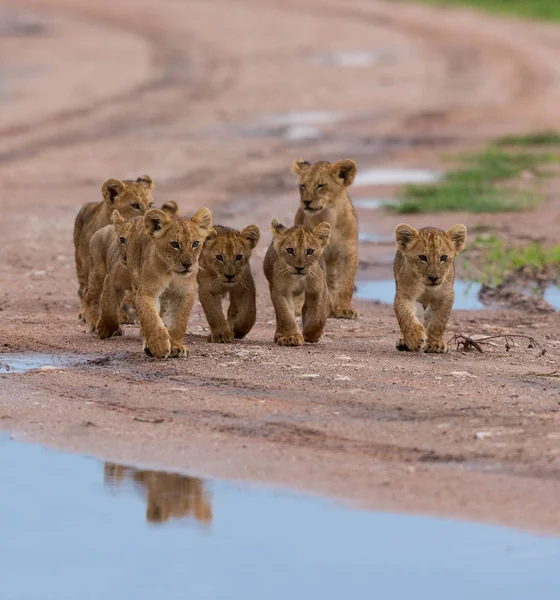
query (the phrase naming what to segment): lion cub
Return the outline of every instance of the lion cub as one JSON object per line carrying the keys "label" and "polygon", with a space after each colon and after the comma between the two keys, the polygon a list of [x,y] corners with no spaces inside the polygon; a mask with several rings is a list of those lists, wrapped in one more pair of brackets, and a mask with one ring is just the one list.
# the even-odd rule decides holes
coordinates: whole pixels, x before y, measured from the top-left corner
{"label": "lion cub", "polygon": [[[231,228],[215,225],[214,232],[207,237],[200,259],[200,267],[198,272],[199,298],[212,333],[208,337],[208,342],[231,343],[236,338],[244,338],[249,332],[256,322],[256,290],[249,263],[250,255],[260,239],[260,229],[255,225],[250,225],[240,232]],[[222,309],[222,299],[228,293],[230,302],[226,321]]]}
{"label": "lion cub", "polygon": [[322,222],[328,222],[331,226],[331,241],[324,253],[324,258],[330,301],[330,316],[335,318],[356,319],[359,313],[352,307],[352,298],[354,290],[356,272],[358,267],[358,223],[355,211],[346,189],[353,183],[357,169],[356,165],[352,160],[344,159],[333,164],[323,161],[312,164],[302,159],[296,159],[291,170],[299,177],[300,205],[295,218],[295,225],[303,225],[312,229]]}
{"label": "lion cub", "polygon": [[98,203],[88,203],[81,208],[76,218],[74,226],[75,261],[79,288],[78,292],[81,302],[81,317],[84,309],[83,301],[88,282],[90,265],[89,245],[91,238],[96,231],[111,223],[112,212],[116,209],[125,220],[143,214],[153,206],[152,191],[155,187],[152,179],[147,175],[142,175],[134,181],[130,180],[120,181],[116,179],[109,179],[102,185],[102,192],[103,200]]}
{"label": "lion cub", "polygon": [[[406,224],[399,224],[395,230],[397,250],[394,262],[394,272],[396,284],[396,292],[394,306],[402,337],[396,344],[398,350],[446,353],[447,345],[443,338],[454,300],[454,291],[453,287],[455,275],[454,259],[465,247],[467,231],[465,225],[456,225],[446,232],[430,227],[417,230]],[[425,308],[424,325],[417,319],[416,308],[417,301]]]}
{"label": "lion cub", "polygon": [[[90,241],[90,256],[91,264],[86,292],[84,296],[84,311],[83,316],[86,323],[92,332],[96,331],[100,313],[100,300],[105,288],[110,286],[115,278],[120,263],[126,261],[125,252],[126,242],[133,225],[134,220],[126,221],[117,210],[113,210],[112,225],[107,225],[94,233]],[[120,335],[122,331],[118,330],[111,335]]]}
{"label": "lion cub", "polygon": [[[159,358],[186,356],[188,352],[183,340],[194,301],[200,253],[207,236],[213,234],[211,211],[201,207],[191,219],[169,215],[158,209],[151,209],[143,216],[142,227],[134,227],[127,244],[126,254],[127,266],[136,300],[136,307],[139,316],[144,350],[147,354]],[[161,319],[159,309],[164,307],[163,314]],[[165,319],[169,328],[164,323]]]}
{"label": "lion cub", "polygon": [[[320,223],[312,230],[300,225],[288,229],[274,219],[271,225],[273,240],[267,251],[264,262],[264,271],[269,284],[271,297],[276,315],[275,343],[285,346],[299,346],[305,342],[317,342],[323,333],[329,310],[328,290],[320,260],[330,240],[331,227],[327,222]],[[294,315],[294,300],[303,295],[304,300],[302,310],[303,336],[300,332]]]}

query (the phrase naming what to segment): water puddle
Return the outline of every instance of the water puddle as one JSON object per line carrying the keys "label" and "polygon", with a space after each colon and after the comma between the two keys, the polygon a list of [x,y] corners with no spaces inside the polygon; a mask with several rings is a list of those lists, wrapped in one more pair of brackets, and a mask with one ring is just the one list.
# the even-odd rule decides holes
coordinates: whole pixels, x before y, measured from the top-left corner
{"label": "water puddle", "polygon": [[393,198],[360,198],[356,199],[352,199],[353,204],[356,208],[360,208],[372,210],[376,210],[380,209],[389,204],[393,204],[397,201]]}
{"label": "water puddle", "polygon": [[339,111],[293,111],[291,112],[267,115],[261,117],[256,124],[237,126],[236,130],[242,135],[250,137],[272,137],[281,138],[287,141],[299,141],[317,139],[322,136],[322,130],[317,126],[331,124],[337,122],[345,117],[346,113]]}
{"label": "water puddle", "polygon": [[320,56],[318,60],[322,64],[328,66],[352,68],[365,68],[379,63],[384,58],[384,53],[366,50],[360,51],[346,51],[326,53]]}
{"label": "water puddle", "polygon": [[[392,304],[394,299],[395,291],[395,283],[393,279],[376,281],[356,282],[357,289],[354,295],[355,299],[375,301]],[[477,310],[487,308],[477,297],[481,287],[480,284],[461,280],[456,280],[454,286],[455,294],[454,309],[463,310]]]}
{"label": "water puddle", "polygon": [[390,236],[385,236],[377,234],[367,233],[363,233],[361,231],[358,235],[358,242],[362,243],[371,244],[377,243],[378,244],[394,244],[394,238]]}
{"label": "water puddle", "polygon": [[56,355],[33,353],[2,353],[0,356],[0,373],[22,373],[34,370],[59,370],[67,367],[76,362],[67,357]]}
{"label": "water puddle", "polygon": [[121,600],[125,598],[152,600],[157,596],[171,600],[220,600],[226,598],[279,600],[319,598],[327,600],[372,598],[450,600],[496,600],[557,599],[558,590],[558,564],[560,560],[560,539],[474,523],[406,515],[351,510],[329,500],[177,474],[128,467],[49,450],[0,438],[2,493],[0,501],[0,548],[2,552],[2,597],[49,600]]}
{"label": "water puddle", "polygon": [[358,172],[354,181],[353,186],[366,186],[375,185],[379,186],[386,185],[427,184],[437,182],[442,176],[439,172],[419,169],[377,168],[372,168]]}
{"label": "water puddle", "polygon": [[544,300],[556,309],[560,310],[560,286],[549,286],[545,291],[543,297]]}

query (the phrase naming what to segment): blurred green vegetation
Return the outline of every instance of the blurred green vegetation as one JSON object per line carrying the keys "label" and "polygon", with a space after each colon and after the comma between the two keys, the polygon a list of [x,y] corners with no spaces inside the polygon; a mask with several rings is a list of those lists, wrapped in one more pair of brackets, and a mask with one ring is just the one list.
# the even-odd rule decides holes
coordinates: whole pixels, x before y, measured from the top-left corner
{"label": "blurred green vegetation", "polygon": [[535,182],[531,182],[527,190],[520,184],[520,176],[526,173],[531,180],[536,180],[546,174],[541,167],[559,160],[556,154],[544,152],[538,148],[524,148],[523,151],[500,147],[494,143],[479,152],[458,156],[458,166],[448,171],[440,182],[424,185],[408,185],[401,189],[397,202],[387,207],[399,213],[421,213],[451,211],[467,211],[475,213],[513,211],[528,208],[542,200],[542,196],[536,189]]}
{"label": "blurred green vegetation", "polygon": [[560,21],[560,0],[418,0],[422,2],[431,4],[455,6],[469,6],[493,12],[531,18],[555,21]]}

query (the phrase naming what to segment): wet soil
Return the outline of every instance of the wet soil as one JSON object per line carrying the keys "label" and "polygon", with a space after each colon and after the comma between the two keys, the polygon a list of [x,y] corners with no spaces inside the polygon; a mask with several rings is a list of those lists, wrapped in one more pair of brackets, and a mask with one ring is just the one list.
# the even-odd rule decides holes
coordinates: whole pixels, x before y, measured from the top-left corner
{"label": "wet soil", "polygon": [[[353,157],[361,169],[386,168],[442,172],[442,153],[478,146],[494,135],[560,126],[560,38],[556,27],[391,2],[281,1],[132,1],[14,0],[1,5],[20,14],[17,25],[0,27],[0,50],[10,68],[0,71],[0,181],[2,188],[0,291],[0,348],[7,353],[39,353],[66,357],[67,368],[0,374],[0,426],[50,444],[118,460],[197,470],[218,476],[264,481],[334,495],[380,509],[454,516],[560,532],[557,501],[560,491],[560,325],[558,314],[508,310],[454,311],[448,334],[528,333],[547,347],[546,355],[520,344],[508,350],[499,342],[484,354],[452,352],[446,356],[413,355],[396,352],[397,325],[390,305],[356,301],[362,316],[358,322],[329,321],[323,342],[296,349],[273,346],[273,313],[261,269],[271,219],[292,220],[298,196],[289,167],[297,155],[314,160]],[[99,342],[79,324],[72,240],[72,222],[81,203],[99,200],[101,182],[110,177],[126,178],[147,172],[156,180],[156,203],[176,199],[185,215],[206,204],[214,211],[215,221],[239,227],[255,221],[265,234],[252,260],[258,287],[258,322],[248,339],[228,346],[208,345],[201,307],[196,304],[187,341],[192,350],[189,360],[156,361],[141,355],[138,327],[127,326],[124,338]],[[502,215],[419,215],[407,218],[414,226],[491,226],[510,236],[539,236],[545,243],[556,241],[560,210],[557,180],[548,181],[545,202],[530,213]],[[362,243],[362,281],[390,279],[393,249],[386,243]],[[402,216],[358,207],[363,232],[388,237]],[[323,61],[327,52],[359,52],[379,54],[380,59],[362,67]],[[392,197],[395,186],[368,184],[354,189],[354,198]]]}

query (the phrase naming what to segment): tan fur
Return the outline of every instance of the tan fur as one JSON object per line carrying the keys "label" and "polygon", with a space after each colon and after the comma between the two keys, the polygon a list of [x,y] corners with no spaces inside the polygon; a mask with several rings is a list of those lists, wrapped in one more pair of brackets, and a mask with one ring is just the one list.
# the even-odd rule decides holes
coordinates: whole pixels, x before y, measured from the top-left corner
{"label": "tan fur", "polygon": [[[208,342],[231,343],[235,338],[244,338],[253,327],[256,319],[256,290],[249,262],[252,251],[260,239],[260,231],[256,225],[250,225],[240,232],[234,229],[214,225],[215,234],[211,234],[205,242],[201,257],[198,275],[199,291],[199,298],[211,330]],[[228,294],[230,302],[227,314],[227,321],[222,309],[222,300]]]}
{"label": "tan fur", "polygon": [[130,480],[145,490],[147,503],[146,518],[148,522],[157,523],[162,523],[174,518],[194,517],[199,521],[205,523],[211,522],[213,517],[210,497],[205,489],[204,481],[198,478],[172,473],[139,469],[111,463],[104,463],[104,483],[118,488],[122,480]]}
{"label": "tan fur", "polygon": [[[329,311],[329,301],[327,285],[320,261],[329,242],[331,229],[329,223],[320,223],[312,230],[300,225],[288,229],[274,219],[271,226],[273,240],[264,259],[264,271],[269,284],[271,297],[276,315],[275,342],[280,345],[289,346],[299,346],[305,342],[317,342],[322,336]],[[303,336],[300,331],[294,315],[294,301],[303,295],[302,317],[303,325]]]}
{"label": "tan fur", "polygon": [[[159,358],[186,356],[188,351],[184,344],[184,337],[195,297],[199,258],[206,237],[214,232],[211,225],[211,212],[206,208],[200,208],[192,219],[168,215],[159,209],[151,209],[143,217],[144,230],[134,227],[127,245],[127,265],[130,276],[140,322],[144,351],[148,354]],[[159,311],[165,306],[163,318],[168,322],[169,328],[164,324]]]}
{"label": "tan fur", "polygon": [[[397,343],[397,349],[401,350],[446,353],[447,349],[444,334],[454,301],[454,291],[453,287],[455,275],[454,258],[464,249],[467,231],[465,225],[456,225],[446,232],[429,227],[418,231],[407,224],[399,224],[395,230],[397,250],[394,262],[394,272],[396,284],[396,291],[394,306],[402,337]],[[417,302],[423,305],[425,311],[423,324],[418,320],[416,312]]]}
{"label": "tan fur", "polygon": [[358,313],[352,306],[352,298],[354,290],[356,272],[358,267],[358,223],[355,211],[346,189],[353,183],[357,168],[355,163],[347,158],[336,163],[320,162],[312,164],[302,159],[296,159],[291,170],[299,177],[300,205],[295,218],[295,225],[303,225],[313,230],[320,222],[328,222],[331,226],[331,241],[323,254],[330,300],[330,316],[336,318],[357,319]]}
{"label": "tan fur", "polygon": [[79,287],[78,294],[81,300],[81,308],[83,313],[83,301],[88,282],[90,266],[89,246],[91,238],[95,232],[111,223],[112,212],[116,209],[125,220],[143,214],[153,205],[152,192],[154,184],[151,178],[147,175],[142,175],[134,181],[130,180],[121,181],[114,179],[106,180],[102,187],[103,200],[98,203],[88,203],[81,208],[75,220],[74,228],[75,262]]}
{"label": "tan fur", "polygon": [[[113,210],[113,224],[107,225],[93,234],[90,241],[90,259],[91,263],[89,274],[88,283],[84,297],[84,320],[92,332],[96,331],[97,324],[100,316],[100,301],[106,282],[111,281],[114,277],[108,275],[121,261],[125,261],[126,241],[132,228],[133,221],[125,221],[117,210]],[[119,328],[111,335],[118,335],[122,333]]]}

